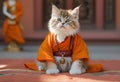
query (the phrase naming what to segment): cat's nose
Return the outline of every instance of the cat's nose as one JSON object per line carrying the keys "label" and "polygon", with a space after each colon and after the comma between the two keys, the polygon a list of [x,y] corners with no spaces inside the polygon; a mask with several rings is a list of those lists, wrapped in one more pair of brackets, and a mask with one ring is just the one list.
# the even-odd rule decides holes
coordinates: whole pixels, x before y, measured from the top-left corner
{"label": "cat's nose", "polygon": [[62,23],[63,26],[65,23]]}

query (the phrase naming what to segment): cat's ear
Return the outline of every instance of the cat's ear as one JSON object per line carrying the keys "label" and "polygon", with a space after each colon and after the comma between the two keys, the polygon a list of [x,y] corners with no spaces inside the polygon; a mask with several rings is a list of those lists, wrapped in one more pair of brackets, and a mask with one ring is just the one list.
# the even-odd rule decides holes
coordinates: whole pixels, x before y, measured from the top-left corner
{"label": "cat's ear", "polygon": [[52,6],[52,14],[51,14],[53,18],[54,15],[54,17],[58,16],[59,10],[53,3]]}
{"label": "cat's ear", "polygon": [[72,15],[75,19],[79,19],[79,12],[80,6],[79,6],[75,8],[74,8],[71,13]]}

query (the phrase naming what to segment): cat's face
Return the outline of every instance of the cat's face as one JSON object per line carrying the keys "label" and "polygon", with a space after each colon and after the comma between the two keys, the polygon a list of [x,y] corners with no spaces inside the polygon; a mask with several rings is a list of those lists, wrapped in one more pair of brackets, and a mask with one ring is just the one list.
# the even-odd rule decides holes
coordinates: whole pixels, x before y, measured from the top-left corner
{"label": "cat's face", "polygon": [[74,35],[78,31],[80,26],[78,21],[79,17],[79,7],[74,8],[76,9],[71,10],[67,10],[59,9],[54,5],[52,5],[52,10],[51,19],[50,19],[48,27],[49,27],[50,32],[54,33],[55,34],[64,34],[68,36],[69,35]]}

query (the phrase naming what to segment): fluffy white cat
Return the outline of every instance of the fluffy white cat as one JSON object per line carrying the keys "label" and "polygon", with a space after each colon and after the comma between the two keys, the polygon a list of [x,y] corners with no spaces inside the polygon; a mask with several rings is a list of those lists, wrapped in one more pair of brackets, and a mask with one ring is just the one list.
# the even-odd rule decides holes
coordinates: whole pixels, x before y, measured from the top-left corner
{"label": "fluffy white cat", "polygon": [[[50,32],[56,35],[56,39],[58,43],[59,44],[65,41],[68,36],[73,36],[73,38],[75,34],[78,33],[80,27],[78,19],[79,19],[79,8],[81,7],[77,7],[72,10],[67,10],[59,9],[54,5],[52,5],[52,11],[51,18],[48,25],[49,29]],[[46,72],[46,74],[56,74],[60,72],[69,72],[71,74],[81,74],[86,72],[87,66],[84,61],[84,59],[80,58],[82,59],[78,59],[72,62],[72,57],[64,57],[65,61],[64,64],[61,64],[60,61],[62,57],[58,56],[54,56],[56,63],[55,63],[49,61],[43,62],[38,62],[38,65],[37,63],[39,70],[45,70]],[[78,44],[77,46],[79,46]],[[74,47],[73,45],[72,47]],[[74,52],[73,50],[72,52]]]}

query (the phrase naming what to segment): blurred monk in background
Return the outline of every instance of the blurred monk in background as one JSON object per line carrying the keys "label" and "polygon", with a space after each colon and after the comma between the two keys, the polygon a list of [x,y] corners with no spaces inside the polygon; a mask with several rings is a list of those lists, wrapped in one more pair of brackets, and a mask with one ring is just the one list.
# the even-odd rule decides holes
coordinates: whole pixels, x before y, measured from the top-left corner
{"label": "blurred monk in background", "polygon": [[23,37],[22,32],[23,28],[20,22],[21,17],[23,13],[23,10],[21,2],[18,0],[5,0],[3,6],[3,13],[6,17],[4,23],[3,30],[3,34],[5,41],[8,45],[7,48],[4,48],[8,51],[19,51],[21,50],[20,45],[22,45],[26,42],[25,41]]}

